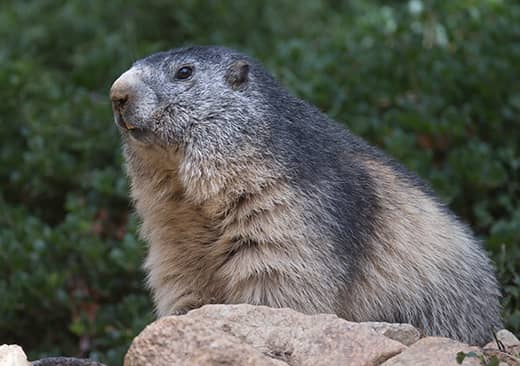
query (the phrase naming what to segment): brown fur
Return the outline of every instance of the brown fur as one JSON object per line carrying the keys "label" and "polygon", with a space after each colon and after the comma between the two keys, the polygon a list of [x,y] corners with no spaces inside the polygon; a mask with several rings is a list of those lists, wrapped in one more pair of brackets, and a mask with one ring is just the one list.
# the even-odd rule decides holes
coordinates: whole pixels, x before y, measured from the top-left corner
{"label": "brown fur", "polygon": [[[256,177],[251,182],[258,187],[244,187],[228,182],[233,191],[218,192],[215,196],[201,204],[198,190],[193,197],[190,189],[184,189],[179,172],[182,168],[177,155],[171,154],[168,160],[164,160],[164,152],[157,148],[139,146],[135,155],[128,159],[132,193],[139,216],[143,218],[141,233],[146,241],[152,244],[144,267],[149,271],[149,283],[154,292],[158,313],[162,315],[185,311],[206,303],[249,303],[266,304],[278,307],[290,307],[306,312],[331,312],[334,306],[329,298],[323,297],[321,301],[316,301],[316,296],[321,297],[322,279],[316,275],[330,271],[319,264],[309,266],[321,252],[297,244],[303,239],[300,227],[304,227],[304,203],[299,202],[292,191],[280,181],[268,175],[263,181],[261,172],[249,172]],[[239,237],[250,237],[259,242],[288,244],[276,246],[264,245],[254,246],[230,258],[230,253],[236,249],[233,239]],[[221,216],[228,211],[234,212],[222,221]],[[198,182],[191,180],[189,184],[196,187]],[[305,297],[310,300],[302,302]]]}

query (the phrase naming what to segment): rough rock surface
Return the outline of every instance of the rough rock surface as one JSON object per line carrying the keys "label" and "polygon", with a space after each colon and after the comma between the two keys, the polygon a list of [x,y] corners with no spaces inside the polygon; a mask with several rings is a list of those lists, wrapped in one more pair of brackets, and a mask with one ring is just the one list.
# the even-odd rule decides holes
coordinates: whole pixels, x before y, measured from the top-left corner
{"label": "rough rock surface", "polygon": [[[366,323],[352,323],[329,314],[305,315],[289,309],[275,309],[263,306],[241,305],[206,305],[185,315],[162,318],[148,326],[133,342],[125,358],[125,366],[208,365],[314,365],[385,365],[444,366],[457,365],[457,352],[472,353],[490,358],[484,350],[445,338],[435,337],[420,338],[420,332],[408,324]],[[475,357],[466,357],[461,365],[480,366],[481,360]],[[498,332],[507,345],[515,342],[514,335]],[[507,361],[509,365],[518,365],[509,362],[513,357],[499,357],[499,361]]]}
{"label": "rough rock surface", "polygon": [[125,358],[125,366],[157,365],[155,366],[200,364],[211,365],[354,365],[378,365],[407,348],[402,344],[376,332],[370,326],[348,322],[333,315],[305,315],[289,309],[274,309],[262,306],[240,305],[208,305],[182,316],[165,317],[151,324],[135,339]]}
{"label": "rough rock surface", "polygon": [[[405,351],[382,364],[382,366],[430,366],[434,365],[445,366],[455,366],[459,365],[456,359],[457,352],[475,352],[481,354],[479,347],[472,347],[462,343],[447,338],[435,337],[428,337],[420,340],[411,346]],[[481,366],[480,360],[476,358],[466,357],[461,365],[468,366]]]}
{"label": "rough rock surface", "polygon": [[79,358],[71,357],[48,357],[50,358],[45,358],[38,360],[32,362],[32,366],[105,366],[105,365],[95,361],[88,359]]}
{"label": "rough rock surface", "polygon": [[495,357],[501,361],[500,366],[503,366],[503,364],[514,366],[520,366],[520,341],[514,334],[507,330],[505,329],[498,331],[496,335],[497,340],[501,343],[500,347],[495,340],[489,343],[484,347],[483,352],[487,357]]}
{"label": "rough rock surface", "polygon": [[[457,354],[473,352],[473,357],[466,356],[462,365],[471,366],[481,366],[495,358],[491,364],[502,366],[520,366],[520,341],[508,330],[500,330],[496,335],[501,344],[500,349],[495,341],[489,343],[483,349],[440,337],[421,338],[420,332],[410,325],[373,322],[359,323],[349,322],[330,314],[305,315],[289,309],[275,309],[263,306],[241,305],[207,305],[183,315],[162,318],[148,326],[133,342],[125,358],[125,366],[215,365],[276,366],[322,365],[441,366],[457,366]],[[1,345],[0,350],[0,366],[105,366],[92,360],[62,357],[45,358],[30,363],[21,347],[16,345]]]}
{"label": "rough rock surface", "polygon": [[30,366],[26,356],[23,350],[20,346],[16,345],[7,345],[5,344],[0,346],[0,366]]}
{"label": "rough rock surface", "polygon": [[[125,366],[164,365],[328,365],[333,365],[432,366],[457,366],[457,353],[471,354],[464,358],[462,365],[478,366],[496,356],[500,366],[510,365],[519,366],[514,355],[494,349],[487,350],[465,344],[448,338],[434,337],[421,338],[420,332],[409,324],[368,323],[352,323],[329,314],[305,315],[289,309],[275,309],[263,306],[241,305],[206,305],[185,315],[162,318],[148,326],[134,341],[125,358]],[[498,332],[497,337],[508,347],[517,347],[518,339],[506,330]]]}
{"label": "rough rock surface", "polygon": [[[504,347],[509,351],[514,354],[520,353],[520,340],[512,333],[506,329],[502,329],[496,333],[496,337],[499,342],[501,342]],[[489,342],[484,348],[499,349],[498,345],[497,345],[496,341]]]}
{"label": "rough rock surface", "polygon": [[421,332],[410,324],[382,323],[384,322],[365,322],[361,324],[368,326],[377,332],[391,339],[398,341],[404,345],[409,346],[413,344],[418,341],[421,337]]}

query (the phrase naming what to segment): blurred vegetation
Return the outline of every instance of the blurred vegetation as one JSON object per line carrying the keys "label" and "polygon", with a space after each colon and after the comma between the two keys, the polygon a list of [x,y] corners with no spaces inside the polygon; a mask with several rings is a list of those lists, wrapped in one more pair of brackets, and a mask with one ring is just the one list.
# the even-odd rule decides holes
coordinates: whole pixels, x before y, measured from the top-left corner
{"label": "blurred vegetation", "polygon": [[506,0],[412,1],[247,1],[131,0],[54,0],[12,1],[0,4],[0,253],[0,343],[20,343],[33,359],[46,355],[88,356],[115,365],[120,363],[132,337],[153,319],[151,300],[143,285],[141,264],[146,246],[136,238],[136,219],[131,213],[119,145],[107,95],[111,82],[137,59],[153,52],[190,44],[218,44],[237,48],[258,58],[292,91],[316,105],[401,161],[432,184],[437,193],[477,232],[495,261],[504,296],[503,300],[505,324],[518,334],[520,322],[520,3]]}

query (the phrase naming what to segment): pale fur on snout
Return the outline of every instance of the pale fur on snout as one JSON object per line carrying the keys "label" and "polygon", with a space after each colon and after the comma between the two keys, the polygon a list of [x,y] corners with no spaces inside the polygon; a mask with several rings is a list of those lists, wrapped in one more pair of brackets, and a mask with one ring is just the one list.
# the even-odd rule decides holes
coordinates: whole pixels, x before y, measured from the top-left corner
{"label": "pale fur on snout", "polygon": [[136,67],[132,67],[115,80],[110,90],[110,97],[112,101],[112,105],[115,113],[121,113],[124,119],[124,123],[128,129],[136,128],[149,127],[143,122],[149,119],[156,109],[158,102],[157,97],[153,89],[149,87],[143,79],[150,71]]}

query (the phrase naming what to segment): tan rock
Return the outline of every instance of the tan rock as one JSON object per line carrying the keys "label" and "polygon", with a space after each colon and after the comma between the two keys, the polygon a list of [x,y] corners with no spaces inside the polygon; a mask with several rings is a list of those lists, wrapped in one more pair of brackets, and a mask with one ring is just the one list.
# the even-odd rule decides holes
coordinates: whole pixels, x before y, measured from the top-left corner
{"label": "tan rock", "polygon": [[218,329],[213,328],[207,322],[194,320],[181,315],[181,317],[165,317],[151,324],[134,340],[130,349],[125,358],[124,365],[128,366],[149,365],[159,366],[164,365],[231,365],[235,364],[268,366],[284,364],[269,357],[247,344],[242,344],[240,340]]}
{"label": "tan rock", "polygon": [[421,337],[421,332],[416,328],[409,324],[388,323],[380,322],[364,322],[359,324],[365,325],[371,328],[377,332],[389,338],[397,341],[405,345],[409,346],[413,344],[418,341]]}
{"label": "tan rock", "polygon": [[[405,351],[383,363],[382,366],[459,366],[456,359],[458,351],[467,353],[474,352],[481,355],[480,348],[467,345],[451,339],[438,337],[427,337],[420,340],[414,344]],[[479,358],[470,357],[466,357],[461,365],[468,366],[481,366]]]}
{"label": "tan rock", "polygon": [[496,333],[496,338],[504,347],[500,349],[496,341],[489,342],[483,349],[484,354],[490,357],[495,357],[499,359],[502,363],[506,362],[508,365],[515,366],[520,366],[520,342],[516,336],[511,332],[506,329],[502,329]]}
{"label": "tan rock", "polygon": [[[520,341],[513,333],[506,329],[499,330],[496,334],[497,339],[507,348],[514,347],[519,347],[520,349]],[[498,345],[497,344],[494,340],[490,342],[483,348],[489,348],[498,349]]]}
{"label": "tan rock", "polygon": [[499,366],[505,364],[509,366],[520,366],[520,357],[514,357],[519,355],[517,354],[519,353],[509,353],[500,351],[496,349],[492,349],[486,348],[488,349],[483,349],[483,353],[486,357],[487,360],[492,360],[490,359],[495,358],[500,361]]}
{"label": "tan rock", "polygon": [[377,365],[398,354],[407,347],[380,334],[367,325],[348,322],[333,315],[305,315],[289,309],[274,309],[262,306],[242,305],[207,305],[182,316],[163,318],[151,324],[135,339],[125,358],[125,366],[164,365],[189,365],[193,364],[216,365],[347,365]]}
{"label": "tan rock", "polygon": [[0,366],[30,366],[26,356],[23,350],[20,346],[16,345],[9,345],[5,344],[0,346]]}
{"label": "tan rock", "polygon": [[498,331],[496,335],[498,339],[499,340],[507,346],[513,346],[520,345],[520,341],[513,333],[506,329],[501,329],[503,330]]}

